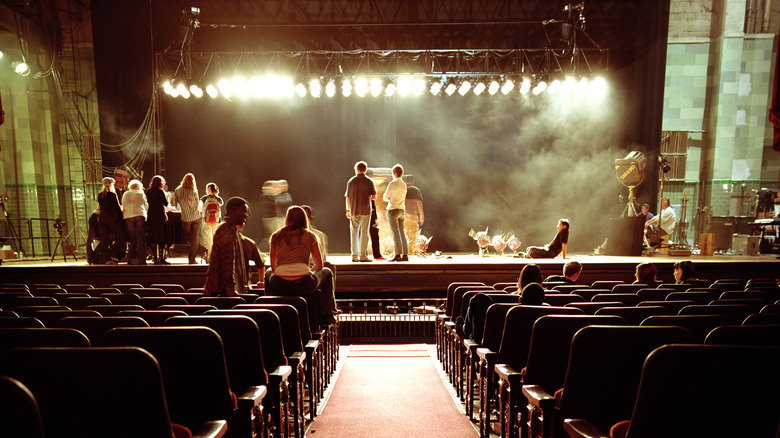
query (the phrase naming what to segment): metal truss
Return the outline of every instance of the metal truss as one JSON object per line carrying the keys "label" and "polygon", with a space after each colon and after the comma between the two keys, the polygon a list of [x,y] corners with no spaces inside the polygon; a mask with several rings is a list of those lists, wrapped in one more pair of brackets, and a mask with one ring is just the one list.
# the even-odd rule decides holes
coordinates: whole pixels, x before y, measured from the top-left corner
{"label": "metal truss", "polygon": [[239,75],[281,74],[297,77],[335,77],[361,75],[378,75],[385,76],[407,74],[422,76],[456,76],[526,75],[547,76],[572,74],[589,75],[608,71],[609,50],[602,48],[568,49],[462,50],[374,51],[236,52],[170,52],[157,54],[157,80],[215,80],[223,77]]}

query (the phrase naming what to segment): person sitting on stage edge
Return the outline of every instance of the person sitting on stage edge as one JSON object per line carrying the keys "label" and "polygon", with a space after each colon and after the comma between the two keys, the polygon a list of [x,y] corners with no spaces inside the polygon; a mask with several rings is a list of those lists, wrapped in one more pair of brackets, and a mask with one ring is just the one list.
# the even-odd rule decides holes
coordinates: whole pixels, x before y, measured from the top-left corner
{"label": "person sitting on stage edge", "polygon": [[[276,231],[270,238],[270,269],[266,270],[265,277],[266,293],[270,295],[288,295],[305,296],[318,293],[320,305],[320,321],[326,323],[336,322],[334,314],[338,313],[335,300],[333,275],[331,270],[324,267],[316,235],[308,227],[308,219],[304,210],[298,206],[292,206],[286,211],[285,226]],[[310,269],[309,264],[310,256],[314,261],[314,266]]]}
{"label": "person sitting on stage edge", "polygon": [[582,269],[582,265],[577,261],[571,260],[566,263],[563,268],[563,275],[552,275],[547,277],[544,281],[549,282],[563,282],[570,285],[575,285],[578,278],[580,274]]}
{"label": "person sitting on stage edge", "polygon": [[248,217],[248,202],[241,197],[233,197],[226,202],[226,217],[215,232],[204,291],[207,296],[223,295],[234,296],[238,293],[243,294],[247,292],[246,286],[248,277],[244,252],[244,244],[238,227],[244,225]]}
{"label": "person sitting on stage edge", "polygon": [[540,269],[538,265],[534,264],[528,264],[523,267],[519,276],[517,284],[517,289],[511,293],[516,294],[520,294],[524,287],[532,283],[537,283],[541,284],[543,280],[542,274]]}
{"label": "person sitting on stage edge", "polygon": [[675,284],[682,284],[687,282],[697,280],[694,276],[694,266],[692,261],[677,261],[673,266],[673,273],[675,280]]}
{"label": "person sitting on stage edge", "polygon": [[524,305],[535,305],[539,306],[544,305],[544,301],[545,295],[544,289],[539,283],[533,282],[534,283],[527,284],[522,290],[520,295],[519,304]]}
{"label": "person sitting on stage edge", "polygon": [[559,220],[557,227],[557,233],[554,239],[547,245],[543,247],[533,246],[528,247],[525,253],[520,253],[519,256],[527,258],[554,258],[561,254],[563,259],[566,259],[568,239],[569,235],[569,224],[568,219],[563,218]]}
{"label": "person sitting on stage edge", "polygon": [[655,287],[658,283],[656,280],[657,270],[653,263],[646,262],[645,263],[641,263],[636,266],[635,276],[635,280],[633,284],[645,284],[651,287]]}

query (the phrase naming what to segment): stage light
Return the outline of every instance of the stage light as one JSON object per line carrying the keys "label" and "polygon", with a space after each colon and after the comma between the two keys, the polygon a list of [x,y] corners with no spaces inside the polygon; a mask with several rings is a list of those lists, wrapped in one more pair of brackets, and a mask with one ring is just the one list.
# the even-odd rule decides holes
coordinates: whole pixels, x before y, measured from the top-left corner
{"label": "stage light", "polygon": [[0,59],[2,59],[3,55],[3,53],[0,49]]}
{"label": "stage light", "polygon": [[479,95],[484,91],[486,87],[484,81],[480,80],[474,87],[473,91],[475,95]]}
{"label": "stage light", "polygon": [[306,88],[304,84],[299,82],[299,83],[295,85],[295,89],[296,95],[297,93],[299,97],[303,97],[305,96],[307,92]]}
{"label": "stage light", "polygon": [[494,79],[490,82],[488,89],[488,93],[491,95],[495,95],[498,91],[500,87],[498,80]]}
{"label": "stage light", "polygon": [[336,92],[336,87],[334,79],[330,79],[326,85],[325,90],[325,92],[328,97],[332,97],[334,96]]}
{"label": "stage light", "polygon": [[453,81],[450,81],[446,87],[445,88],[445,93],[450,96],[457,90],[457,87]]}
{"label": "stage light", "polygon": [[601,77],[596,77],[590,84],[590,90],[589,90],[591,97],[597,100],[601,100],[606,96],[608,88],[607,83],[605,79]]}
{"label": "stage light", "polygon": [[383,82],[380,78],[376,78],[376,77],[371,79],[370,84],[370,91],[372,96],[377,97],[382,93],[383,89]]}
{"label": "stage light", "polygon": [[525,95],[530,91],[531,87],[531,83],[530,79],[526,77],[523,80],[520,87],[520,94]]}
{"label": "stage light", "polygon": [[194,84],[192,84],[189,89],[189,90],[194,97],[199,98],[203,96],[203,91],[198,85]]}
{"label": "stage light", "polygon": [[571,92],[576,86],[576,81],[574,77],[570,76],[567,76],[562,84],[562,91],[565,92]]}
{"label": "stage light", "polygon": [[389,81],[385,88],[385,96],[392,96],[395,94],[396,88],[395,84],[391,81]]}
{"label": "stage light", "polygon": [[576,83],[575,89],[577,93],[582,94],[587,92],[589,88],[589,81],[588,79],[583,77],[580,81]]}
{"label": "stage light", "polygon": [[547,84],[544,80],[540,80],[532,90],[533,95],[538,95],[540,94],[547,89]]}
{"label": "stage light", "polygon": [[165,81],[163,84],[163,90],[166,94],[171,95],[174,89],[170,81]]}
{"label": "stage light", "polygon": [[223,79],[218,82],[218,88],[220,92],[225,98],[230,99],[232,91],[231,83],[227,79]]}
{"label": "stage light", "polygon": [[413,87],[416,83],[415,79],[409,75],[402,75],[397,78],[397,93],[402,96],[406,96],[411,92]]}
{"label": "stage light", "polygon": [[342,85],[342,95],[345,97],[349,97],[352,93],[352,85],[350,81],[350,80],[345,78]]}
{"label": "stage light", "polygon": [[503,85],[501,89],[501,92],[505,95],[512,91],[513,87],[514,89],[514,84],[512,80],[508,78],[507,78]]}
{"label": "stage light", "polygon": [[30,74],[31,70],[27,63],[23,61],[19,61],[12,64],[15,72],[20,75],[22,76],[26,76]]}
{"label": "stage light", "polygon": [[233,79],[231,86],[232,90],[238,98],[244,99],[250,95],[250,90],[249,86],[246,81],[243,77],[237,77]]}
{"label": "stage light", "polygon": [[309,84],[309,91],[312,97],[317,98],[321,97],[322,93],[322,87],[321,83],[319,79],[312,79]]}
{"label": "stage light", "polygon": [[551,82],[551,83],[548,89],[547,88],[548,93],[552,95],[557,93],[560,89],[561,88],[561,84],[560,80],[556,79]]}
{"label": "stage light", "polygon": [[414,81],[413,86],[413,91],[414,95],[419,96],[421,96],[426,90],[426,83],[424,79],[420,78],[416,78]]}
{"label": "stage light", "polygon": [[208,84],[205,91],[208,96],[212,98],[216,98],[218,95],[218,91],[216,87],[212,84]]}
{"label": "stage light", "polygon": [[458,90],[458,93],[462,96],[463,96],[470,91],[471,87],[471,85],[470,81],[466,80],[464,80]]}
{"label": "stage light", "polygon": [[369,89],[369,85],[367,79],[363,77],[359,77],[355,79],[355,93],[361,97],[365,97]]}
{"label": "stage light", "polygon": [[437,95],[440,93],[442,86],[440,81],[436,80],[437,81],[432,82],[430,88],[430,93],[433,95]]}
{"label": "stage light", "polygon": [[255,76],[250,81],[248,85],[248,95],[258,98],[263,98],[264,94],[265,85],[263,80],[261,77]]}
{"label": "stage light", "polygon": [[183,82],[180,82],[177,86],[176,88],[180,96],[181,96],[186,99],[188,99],[189,98],[191,94]]}

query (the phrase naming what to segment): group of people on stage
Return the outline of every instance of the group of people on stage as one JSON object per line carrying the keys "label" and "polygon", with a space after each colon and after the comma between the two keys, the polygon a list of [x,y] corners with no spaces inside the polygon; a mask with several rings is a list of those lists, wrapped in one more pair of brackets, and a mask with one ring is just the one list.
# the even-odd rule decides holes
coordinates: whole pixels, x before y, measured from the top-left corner
{"label": "group of people on stage", "polygon": [[[91,239],[87,243],[88,258],[90,263],[115,265],[123,261],[136,265],[147,264],[148,246],[151,250],[152,259],[155,264],[169,264],[166,260],[167,249],[173,244],[172,230],[168,221],[168,211],[181,211],[182,234],[190,246],[187,262],[194,264],[198,255],[210,250],[214,232],[221,219],[221,210],[223,202],[216,183],[209,183],[206,187],[206,195],[199,197],[194,175],[188,172],[174,191],[168,193],[165,179],[159,175],[153,177],[145,191],[140,180],[132,180],[120,198],[114,178],[109,177],[103,178],[103,190],[97,195],[98,206],[89,221]],[[91,241],[99,236],[100,243],[97,249],[92,252]],[[201,240],[202,230],[205,236]]]}

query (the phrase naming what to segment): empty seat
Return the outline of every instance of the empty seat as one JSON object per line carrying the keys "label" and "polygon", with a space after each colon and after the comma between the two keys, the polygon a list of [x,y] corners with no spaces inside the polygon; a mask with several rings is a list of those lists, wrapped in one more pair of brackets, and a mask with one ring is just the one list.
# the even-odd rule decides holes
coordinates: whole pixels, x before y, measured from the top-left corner
{"label": "empty seat", "polygon": [[20,315],[15,312],[11,310],[0,310],[0,318],[18,318]]}
{"label": "empty seat", "polygon": [[21,438],[43,438],[43,426],[37,401],[29,389],[20,382],[12,377],[0,376],[0,428],[6,436]]}
{"label": "empty seat", "polygon": [[691,305],[683,308],[677,313],[680,315],[721,315],[725,316],[731,320],[733,324],[741,324],[748,315],[754,313],[754,309],[749,306],[744,304],[726,304],[724,305]]}
{"label": "empty seat", "polygon": [[186,291],[182,285],[178,284],[169,284],[167,283],[163,284],[159,284],[151,284],[149,288],[158,288],[163,290],[167,293],[185,293]]}
{"label": "empty seat", "polygon": [[122,292],[125,293],[131,293],[137,295],[141,298],[148,297],[165,297],[166,293],[163,289],[159,288],[144,288],[134,287]]}
{"label": "empty seat", "polygon": [[74,310],[84,310],[87,306],[96,305],[109,305],[113,303],[105,297],[80,297],[71,297],[65,298],[61,300],[61,304],[65,306],[69,307]]}
{"label": "empty seat", "polygon": [[106,298],[114,305],[137,305],[140,299],[138,295],[131,293],[106,293],[100,296]]}
{"label": "empty seat", "polygon": [[89,347],[90,343],[87,337],[79,331],[74,329],[60,328],[0,328],[0,353],[19,347]]}
{"label": "empty seat", "polygon": [[629,325],[638,325],[645,319],[650,316],[657,315],[668,315],[673,313],[669,309],[659,306],[626,306],[624,307],[605,307],[597,310],[595,315],[613,315],[622,317]]}
{"label": "empty seat", "polygon": [[613,293],[630,293],[634,294],[639,290],[652,287],[653,286],[645,284],[637,283],[630,284],[623,284],[615,285],[612,290]]}
{"label": "empty seat", "polygon": [[109,287],[118,289],[121,292],[127,292],[129,289],[134,288],[143,288],[144,286],[140,284],[134,283],[133,284],[117,283],[118,284],[113,284]]}
{"label": "empty seat", "polygon": [[82,283],[70,283],[69,284],[65,284],[62,288],[66,290],[69,293],[84,292],[88,289],[92,289],[94,287],[90,284]]}
{"label": "empty seat", "polygon": [[603,294],[599,294],[595,296],[590,300],[593,302],[619,302],[625,305],[630,306],[634,306],[638,304],[642,299],[635,293],[620,293],[612,292],[614,293]]}
{"label": "empty seat", "polygon": [[121,305],[117,304],[110,304],[108,305],[92,305],[88,306],[83,310],[93,310],[98,312],[103,316],[115,316],[119,314],[119,312],[126,310],[144,310],[142,306],[130,304]]}
{"label": "empty seat", "polygon": [[564,307],[572,307],[577,308],[581,310],[586,314],[593,315],[599,309],[605,307],[616,307],[623,306],[623,303],[616,301],[605,301],[603,302],[574,302],[566,304]]}
{"label": "empty seat", "polygon": [[608,293],[612,291],[610,289],[602,288],[595,289],[591,288],[587,288],[583,289],[577,289],[577,295],[583,296],[583,302],[590,301],[595,295],[599,294]]}
{"label": "empty seat", "polygon": [[620,284],[624,284],[624,281],[616,280],[600,280],[594,281],[591,285],[591,289],[605,289],[612,290],[616,285]]}
{"label": "empty seat", "polygon": [[137,304],[142,306],[145,310],[155,310],[159,307],[163,305],[180,305],[187,304],[187,302],[184,298],[178,297],[172,297],[166,296],[164,297],[142,297],[138,300]]}
{"label": "empty seat", "polygon": [[741,323],[744,325],[780,325],[780,313],[760,313],[750,315]]}
{"label": "empty seat", "polygon": [[83,292],[87,293],[91,296],[100,296],[104,294],[117,294],[122,293],[120,289],[112,287],[100,287],[96,288],[92,287],[94,288],[84,290]]}
{"label": "empty seat", "polygon": [[643,301],[637,304],[638,307],[647,306],[659,306],[667,308],[672,314],[677,314],[679,310],[686,306],[696,304],[696,301],[686,300],[677,300],[669,301],[663,300],[665,301]]}
{"label": "empty seat", "polygon": [[170,310],[126,310],[119,312],[118,316],[133,316],[142,318],[152,327],[159,327],[163,326],[166,320],[171,317],[178,316],[184,316],[188,315],[184,311]]}
{"label": "empty seat", "polygon": [[53,327],[60,320],[69,316],[90,316],[97,317],[101,316],[99,313],[93,310],[51,310],[39,309],[32,312],[30,316],[38,319],[47,327]]}
{"label": "empty seat", "polygon": [[197,300],[202,297],[206,296],[203,292],[199,293],[187,292],[183,293],[175,292],[169,292],[166,296],[173,297],[180,297],[186,300],[188,304],[192,304],[194,305]]}
{"label": "empty seat", "polygon": [[216,296],[207,296],[196,299],[195,304],[200,305],[210,305],[218,308],[219,309],[231,309],[236,306],[240,304],[247,304],[247,302],[244,298],[238,297]]}
{"label": "empty seat", "polygon": [[647,318],[641,322],[640,326],[676,326],[685,328],[693,336],[693,341],[699,343],[703,342],[708,333],[716,327],[729,324],[730,320],[726,317],[721,315],[654,315]]}
{"label": "empty seat", "polygon": [[5,328],[45,328],[44,324],[39,320],[35,318],[31,317],[17,317],[15,318],[0,318],[0,327]]}
{"label": "empty seat", "polygon": [[771,346],[780,347],[780,325],[730,325],[717,327],[710,332],[705,339],[705,344],[718,345],[766,346]]}
{"label": "empty seat", "polygon": [[563,293],[558,294],[545,294],[544,302],[552,306],[564,306],[569,303],[576,302],[580,302],[584,299],[579,295],[572,293],[573,294]]}
{"label": "empty seat", "polygon": [[672,288],[641,288],[636,293],[642,301],[656,301],[665,300],[666,296],[670,293],[677,291]]}
{"label": "empty seat", "polygon": [[[169,438],[173,435],[171,421],[176,419],[168,414],[159,364],[150,353],[139,348],[84,348],[62,349],[40,348],[36,349],[18,349],[7,353],[0,358],[0,373],[14,377],[28,387],[39,403],[44,432],[47,438],[68,437],[129,437]],[[204,429],[221,430],[221,433],[204,434],[203,423],[194,421],[185,425],[200,436],[222,436],[226,429],[224,421],[206,425]],[[206,393],[208,388],[200,388]]]}
{"label": "empty seat", "polygon": [[138,317],[130,316],[112,316],[90,317],[66,317],[57,322],[55,326],[62,328],[70,328],[78,330],[85,334],[89,339],[92,346],[101,346],[104,335],[110,330],[117,327],[149,327],[149,324],[144,320]]}
{"label": "empty seat", "polygon": [[714,294],[709,292],[701,291],[687,291],[685,292],[674,292],[667,295],[666,300],[673,301],[685,300],[689,301],[693,301],[699,304],[707,304],[713,300],[718,297]]}
{"label": "empty seat", "polygon": [[780,348],[700,345],[666,345],[657,349],[648,356],[643,367],[640,387],[631,414],[626,416],[630,421],[624,434],[605,434],[611,425],[597,425],[583,421],[581,417],[567,417],[566,428],[571,437],[594,436],[612,436],[616,438],[650,438],[660,437],[677,438],[700,437],[776,437],[780,420],[780,375],[776,372],[780,364]]}
{"label": "empty seat", "polygon": [[160,306],[157,310],[165,311],[166,310],[175,310],[182,311],[191,316],[198,315],[202,315],[206,312],[210,310],[216,310],[217,308],[213,306],[209,305],[201,305],[189,304],[183,305],[164,305]]}

